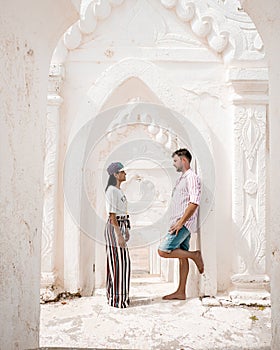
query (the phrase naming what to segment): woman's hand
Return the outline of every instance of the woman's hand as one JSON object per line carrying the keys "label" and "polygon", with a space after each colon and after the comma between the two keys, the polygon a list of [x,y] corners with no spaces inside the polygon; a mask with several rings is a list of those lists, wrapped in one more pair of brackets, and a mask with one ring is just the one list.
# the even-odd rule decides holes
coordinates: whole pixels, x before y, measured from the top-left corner
{"label": "woman's hand", "polygon": [[126,247],[126,244],[125,239],[124,239],[117,221],[116,214],[114,213],[110,213],[110,222],[113,226],[115,231],[117,243],[119,247],[124,248]]}
{"label": "woman's hand", "polygon": [[117,236],[117,240],[119,247],[124,248],[126,247],[126,243],[124,238],[121,234]]}
{"label": "woman's hand", "polygon": [[125,236],[125,241],[127,242],[130,238],[130,234],[128,229],[126,227]]}

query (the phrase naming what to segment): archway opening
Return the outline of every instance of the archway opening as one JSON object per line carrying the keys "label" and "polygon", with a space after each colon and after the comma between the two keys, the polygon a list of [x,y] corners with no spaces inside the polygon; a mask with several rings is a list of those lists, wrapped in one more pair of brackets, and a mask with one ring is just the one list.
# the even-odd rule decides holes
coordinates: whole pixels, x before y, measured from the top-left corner
{"label": "archway opening", "polygon": [[[237,96],[231,97],[231,89],[234,88],[236,93],[243,95],[241,104],[245,105],[244,119],[251,118],[251,125],[246,125],[247,130],[254,130],[255,134],[264,135],[258,123],[260,108],[254,109],[248,118],[248,104],[254,104],[260,92],[265,95],[265,91],[258,91],[254,98],[248,96],[248,91],[243,89],[247,83],[253,86],[253,82],[239,75],[238,69],[229,70],[220,55],[208,49],[207,54],[192,32],[192,42],[180,37],[184,43],[182,50],[186,56],[178,56],[178,62],[174,57],[174,52],[179,53],[178,46],[171,54],[173,58],[171,62],[159,57],[160,53],[156,53],[153,59],[147,64],[146,51],[143,60],[146,64],[142,65],[141,60],[126,59],[125,55],[114,61],[109,61],[115,54],[110,48],[106,51],[105,58],[102,62],[103,66],[99,71],[94,67],[92,77],[85,68],[80,72],[87,82],[77,93],[76,100],[83,99],[85,103],[80,109],[72,104],[62,106],[62,114],[70,120],[69,124],[64,126],[68,133],[63,142],[69,137],[71,125],[78,120],[78,124],[73,129],[78,130],[80,120],[91,114],[95,116],[101,111],[132,99],[145,100],[166,105],[181,112],[184,116],[188,116],[196,124],[199,120],[210,133],[207,137],[213,147],[214,152],[219,153],[219,160],[215,165],[219,177],[215,211],[223,210],[224,214],[219,222],[214,216],[210,225],[215,228],[216,234],[211,251],[215,256],[212,273],[216,276],[205,286],[204,295],[216,295],[218,291],[222,292],[229,291],[235,282],[237,287],[240,281],[232,278],[232,265],[234,253],[231,247],[234,241],[233,234],[236,227],[238,232],[247,233],[248,222],[236,222],[232,215],[231,179],[228,175],[238,163],[233,164],[229,160],[233,149],[238,143],[242,146],[240,152],[243,162],[248,162],[248,149],[242,147],[251,136],[251,144],[255,142],[254,136],[245,132],[245,141],[236,134],[231,134],[233,123],[232,103],[235,110],[239,112],[237,105],[241,103]],[[62,276],[63,282],[68,281],[68,288],[74,291],[78,289],[81,282],[80,250],[76,251],[75,258],[68,256],[67,262],[67,251],[72,253],[71,246],[75,242],[80,245],[79,239],[75,241],[64,236],[65,245],[60,255]],[[67,71],[74,76],[77,62],[89,64],[90,61],[83,52],[77,60],[81,52],[75,51],[70,52],[71,57],[66,63]],[[247,202],[254,203],[254,185],[250,180],[246,187],[246,193],[242,198],[242,206],[247,210]],[[75,77],[72,82],[66,79],[64,89],[64,97],[71,99],[71,89],[76,92],[80,82],[74,84]],[[244,265],[236,263],[235,276],[240,272],[248,278],[243,281],[248,284],[253,273],[245,274],[241,271]],[[239,180],[233,186],[242,188],[240,179],[248,173],[238,173],[238,168],[234,178]],[[91,50],[96,48],[96,42],[91,48],[91,42],[87,36],[87,42],[83,42],[83,49]],[[70,40],[74,40],[77,28],[72,28],[67,37],[68,49]],[[231,235],[224,237],[224,227],[230,227]],[[87,93],[90,83],[94,76],[94,90]],[[228,83],[224,77],[227,72],[230,76],[230,88],[226,87]],[[155,81],[150,86],[145,88],[140,79],[147,82]],[[170,42],[172,35],[166,34],[162,42]],[[87,276],[97,268],[89,264]],[[169,76],[166,80],[159,78],[164,72]],[[257,157],[263,157],[264,153],[258,153],[262,148],[257,148]],[[65,221],[68,226],[68,219],[64,217],[63,230],[65,235]],[[191,51],[194,56],[190,59],[185,58]],[[166,48],[157,47],[158,51],[162,53]],[[224,115],[228,116],[229,123],[224,122]],[[222,164],[227,164],[229,168],[227,172]],[[259,283],[263,284],[267,282],[264,277]],[[77,235],[79,231],[72,231],[73,237]],[[191,23],[193,32],[195,27],[193,19]],[[265,139],[261,137],[261,145],[265,144]],[[249,216],[249,222],[255,222],[255,215],[252,220]],[[173,42],[178,42],[178,32],[176,38]],[[148,74],[153,72],[149,81]],[[96,66],[101,64],[93,60]],[[257,173],[258,169],[253,167],[252,169]],[[239,213],[235,207],[235,216]],[[251,261],[245,259],[245,265]],[[105,20],[101,26],[106,27]],[[260,241],[264,238],[261,232]],[[241,282],[240,289],[245,286]],[[253,250],[251,258],[255,257]],[[91,105],[87,110],[86,104]],[[147,71],[145,80],[145,72],[144,67]],[[106,32],[109,28],[103,28]],[[225,49],[224,55],[228,54]],[[223,171],[225,176],[220,175]]]}

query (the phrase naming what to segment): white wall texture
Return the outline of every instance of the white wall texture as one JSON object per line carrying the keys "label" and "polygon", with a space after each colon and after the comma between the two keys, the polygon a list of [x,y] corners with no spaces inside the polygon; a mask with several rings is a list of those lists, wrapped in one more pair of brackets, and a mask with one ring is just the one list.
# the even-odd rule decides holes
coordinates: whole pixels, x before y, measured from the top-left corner
{"label": "white wall texture", "polygon": [[0,185],[1,209],[1,255],[0,290],[1,298],[0,305],[1,313],[0,348],[4,350],[9,349],[24,349],[37,347],[39,343],[39,289],[40,267],[40,253],[43,195],[43,170],[46,109],[47,81],[49,66],[52,52],[60,35],[76,19],[76,13],[70,1],[62,1],[58,2],[49,0],[44,2],[30,1],[24,1],[2,2],[0,14],[0,69],[1,73],[0,84],[0,131],[1,148],[0,165],[1,170]]}
{"label": "white wall texture", "polygon": [[[52,60],[53,64],[62,64],[66,71],[59,92],[64,102],[60,107],[59,166],[58,172],[62,173],[66,151],[79,129],[88,121],[95,118],[101,111],[132,101],[149,102],[165,106],[179,113],[199,130],[212,156],[215,170],[214,202],[212,210],[203,225],[202,244],[207,267],[206,286],[201,287],[201,293],[214,295],[218,292],[228,292],[232,286],[231,276],[237,274],[234,280],[238,285],[243,266],[252,264],[250,259],[243,264],[235,258],[238,252],[233,248],[241,242],[234,237],[245,233],[246,239],[250,240],[246,227],[247,222],[254,222],[256,216],[262,228],[257,236],[259,245],[265,237],[264,218],[257,213],[263,211],[258,199],[252,199],[255,193],[247,194],[242,190],[237,201],[233,204],[232,192],[236,194],[248,179],[246,171],[238,169],[239,159],[234,159],[234,150],[242,141],[235,130],[236,119],[242,113],[238,106],[241,104],[245,120],[248,112],[252,110],[253,120],[261,100],[266,110],[267,88],[263,45],[254,26],[246,14],[237,12],[238,3],[219,5],[209,1],[209,8],[198,1],[184,7],[175,1],[118,1],[118,6],[111,6],[105,1],[98,5],[91,2],[84,11],[84,19],[70,29],[59,43]],[[93,280],[86,276],[92,274],[93,255],[90,263],[90,252],[83,253],[76,227],[63,204],[64,189],[61,180],[58,185],[58,238],[56,247],[58,282],[72,290],[93,290],[86,282],[93,284]],[[112,143],[116,146],[130,139],[120,140],[119,134],[107,142],[109,147]],[[246,139],[250,128],[255,128],[254,121],[248,127],[239,122]],[[176,132],[172,127],[173,117],[169,115],[165,121],[171,134]],[[251,218],[248,203],[251,199],[257,210]],[[241,149],[239,156],[248,162],[245,139],[245,150]],[[266,189],[259,181],[259,198]],[[247,282],[252,285],[252,275],[255,271],[249,271]],[[81,234],[85,246],[90,247],[90,242]],[[106,152],[99,159],[106,165]],[[254,165],[252,172],[254,178],[259,171]],[[262,148],[266,144],[265,136],[261,134]],[[252,249],[251,260],[255,260],[257,252]],[[261,252],[259,259],[264,260],[266,252]],[[258,157],[266,157],[264,148]],[[163,119],[156,120],[159,125],[163,124]],[[248,143],[255,144],[253,136]],[[263,179],[265,184],[265,168],[261,168],[264,173]],[[263,75],[257,73],[263,68]],[[264,273],[268,272],[264,263]],[[122,154],[123,160],[128,156]],[[251,157],[257,156],[252,152]],[[177,146],[174,142],[173,149]]]}
{"label": "white wall texture", "polygon": [[280,105],[279,102],[279,62],[280,44],[276,33],[279,33],[280,25],[279,17],[280,9],[280,5],[278,1],[268,1],[266,4],[261,1],[257,1],[253,4],[246,0],[242,2],[245,9],[250,15],[252,19],[255,23],[262,37],[266,49],[269,72],[269,131],[269,163],[268,167],[269,171],[269,185],[267,195],[267,230],[270,232],[271,238],[269,258],[271,259],[271,288],[272,310],[272,349],[278,349],[280,342],[280,307],[279,303],[280,297],[280,283],[279,279],[280,263],[279,253],[280,249],[280,241],[278,215],[280,207],[280,203],[279,199],[280,189],[278,180],[280,151],[277,145],[280,131],[279,114]]}
{"label": "white wall texture", "polygon": [[[72,49],[65,62],[65,52],[61,47],[53,57],[54,63],[65,63],[65,82],[60,92],[64,100],[60,113],[60,160],[64,156],[67,144],[87,119],[98,114],[101,110],[140,96],[145,101],[160,103],[178,112],[191,122],[201,121],[197,127],[203,135],[213,155],[216,174],[216,190],[211,225],[215,228],[216,244],[217,290],[227,290],[231,284],[230,275],[239,272],[242,262],[234,272],[231,265],[234,252],[231,248],[234,228],[231,204],[231,171],[235,171],[237,165],[233,161],[233,147],[238,142],[232,133],[233,123],[239,113],[240,101],[245,110],[241,111],[241,119],[252,112],[262,124],[255,124],[255,130],[261,130],[267,113],[262,109],[266,102],[265,79],[257,75],[257,85],[252,77],[242,77],[244,69],[227,81],[227,74],[232,72],[231,67],[269,67],[269,109],[268,130],[269,140],[268,189],[266,203],[266,235],[269,239],[270,245],[268,261],[271,257],[272,319],[272,349],[278,349],[280,341],[279,293],[280,244],[278,232],[279,191],[277,175],[279,171],[277,159],[279,155],[278,138],[280,125],[278,121],[279,103],[279,72],[278,68],[279,46],[278,37],[280,21],[277,15],[280,9],[277,0],[270,0],[265,3],[258,0],[253,3],[243,0],[244,7],[253,19],[264,41],[267,63],[264,59],[259,38],[253,34],[252,28],[247,28],[251,41],[246,50],[239,50],[245,40],[230,40],[227,46],[226,36],[217,36],[221,15],[214,11],[214,17],[220,19],[211,27],[197,25],[191,8],[172,7],[177,1],[162,1],[169,9],[156,2],[145,2],[145,6],[139,6],[140,2],[123,2],[120,7],[101,6],[95,11],[99,24],[94,32],[92,22],[82,21],[82,29],[89,34],[81,36],[78,26],[71,29],[64,38],[67,46]],[[1,188],[1,317],[5,324],[1,329],[1,349],[20,349],[38,347],[39,317],[40,232],[42,225],[43,191],[43,170],[47,82],[46,78],[52,52],[56,42],[66,26],[74,22],[75,13],[70,2],[25,2],[16,1],[2,5],[1,14],[0,88],[1,94]],[[248,201],[259,210],[263,204],[251,199],[255,186],[251,181],[243,195],[242,204]],[[58,186],[60,222],[57,227],[63,230],[65,224],[61,218],[65,215],[62,197],[62,183],[60,178]],[[65,241],[58,239],[56,250],[61,259],[57,261],[59,271],[66,269],[62,259]],[[75,289],[81,286],[79,270],[70,281]],[[122,76],[135,78],[133,74],[138,67],[137,80],[122,80]],[[264,160],[265,148],[261,155],[256,154],[257,160]],[[72,231],[72,235],[80,241],[79,232]],[[265,277],[253,275],[265,283]],[[176,16],[185,19],[188,23],[180,22]],[[244,164],[249,160],[244,150]],[[78,266],[80,257],[78,251],[76,255]],[[132,92],[132,87],[138,89],[137,94]],[[70,231],[74,226],[69,219]],[[198,13],[204,10],[197,5]],[[142,86],[140,80],[144,81],[147,87]],[[243,281],[235,279],[237,285]],[[147,22],[147,16],[154,21]],[[64,272],[60,277],[64,282]],[[148,66],[142,64],[143,59]]]}

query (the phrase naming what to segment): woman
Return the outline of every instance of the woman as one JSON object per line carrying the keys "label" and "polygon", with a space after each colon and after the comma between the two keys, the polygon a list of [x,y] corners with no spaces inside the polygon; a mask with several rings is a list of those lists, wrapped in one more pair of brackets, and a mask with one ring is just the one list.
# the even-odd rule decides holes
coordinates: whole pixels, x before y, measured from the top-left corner
{"label": "woman", "polygon": [[108,219],[105,230],[106,247],[107,257],[107,277],[106,284],[108,304],[111,306],[119,308],[126,308],[129,304],[129,290],[131,267],[129,253],[126,243],[129,238],[129,231],[130,227],[129,218],[127,214],[127,201],[125,196],[120,187],[121,183],[126,180],[126,174],[123,166],[120,162],[115,162],[110,164],[107,170],[109,177],[106,189],[106,210],[108,215]]}

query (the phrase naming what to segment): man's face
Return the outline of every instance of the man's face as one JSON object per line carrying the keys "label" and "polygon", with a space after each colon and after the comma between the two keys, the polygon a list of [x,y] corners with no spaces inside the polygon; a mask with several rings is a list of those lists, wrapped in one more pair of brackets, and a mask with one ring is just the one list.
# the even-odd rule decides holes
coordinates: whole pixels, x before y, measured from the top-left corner
{"label": "man's face", "polygon": [[183,170],[183,164],[181,158],[177,155],[175,154],[173,158],[173,165],[176,169],[177,172],[182,172]]}

